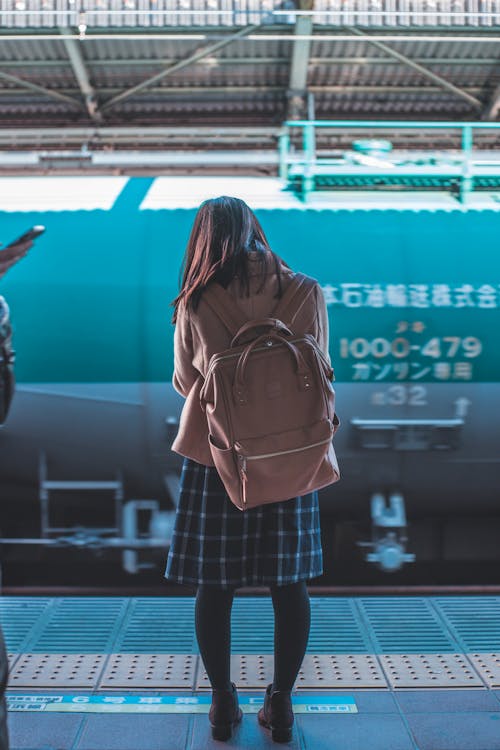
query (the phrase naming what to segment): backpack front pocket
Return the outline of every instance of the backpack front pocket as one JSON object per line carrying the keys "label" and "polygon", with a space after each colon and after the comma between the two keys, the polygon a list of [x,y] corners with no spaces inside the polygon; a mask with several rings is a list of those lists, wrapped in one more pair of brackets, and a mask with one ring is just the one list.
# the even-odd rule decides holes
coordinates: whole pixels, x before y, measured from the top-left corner
{"label": "backpack front pocket", "polygon": [[249,508],[254,504],[277,502],[310,492],[333,482],[338,478],[330,457],[330,447],[334,430],[331,420],[323,419],[307,427],[265,436],[239,440],[234,445],[241,479],[244,489],[244,505]]}
{"label": "backpack front pocket", "polygon": [[242,509],[240,481],[235,454],[233,447],[226,448],[222,448],[217,445],[213,436],[209,433],[209,444],[213,460],[218,473],[232,502],[238,507]]}

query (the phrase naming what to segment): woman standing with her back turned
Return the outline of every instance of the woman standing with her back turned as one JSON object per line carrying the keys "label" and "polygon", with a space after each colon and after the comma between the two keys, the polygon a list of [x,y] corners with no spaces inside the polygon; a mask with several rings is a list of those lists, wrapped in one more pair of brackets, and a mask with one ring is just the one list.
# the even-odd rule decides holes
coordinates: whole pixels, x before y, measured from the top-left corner
{"label": "woman standing with her back turned", "polygon": [[[214,465],[209,447],[207,421],[199,399],[211,356],[230,347],[232,335],[202,297],[204,288],[215,282],[225,287],[248,320],[269,317],[295,273],[271,250],[257,218],[242,199],[224,196],[202,202],[195,219],[184,258],[182,288],[173,303],[175,328],[173,387],[186,399],[172,450],[184,456],[179,502],[172,541],[167,560],[165,578],[183,584],[196,584],[195,625],[200,652],[213,692],[209,718],[214,739],[228,740],[242,716],[235,685],[230,680],[230,618],[234,592],[238,587],[261,585],[270,586],[275,618],[274,645],[274,680],[268,687],[257,721],[271,730],[274,741],[290,741],[294,718],[291,701],[291,692],[305,654],[310,628],[310,602],[305,580],[322,575],[322,553],[317,492],[241,511],[231,502]],[[293,334],[311,333],[329,360],[327,311],[321,288],[317,284],[298,312],[293,325]]]}

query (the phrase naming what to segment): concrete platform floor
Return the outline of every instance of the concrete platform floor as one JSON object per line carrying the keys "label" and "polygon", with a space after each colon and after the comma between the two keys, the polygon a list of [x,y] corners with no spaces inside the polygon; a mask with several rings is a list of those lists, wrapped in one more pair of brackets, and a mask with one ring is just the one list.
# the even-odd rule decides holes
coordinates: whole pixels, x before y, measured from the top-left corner
{"label": "concrete platform floor", "polygon": [[[258,750],[275,747],[267,731],[258,725],[256,714],[273,669],[273,612],[269,597],[237,597],[233,606],[231,675],[238,688],[244,714],[242,723],[228,743],[213,741],[207,716],[211,694],[195,640],[192,598],[60,597],[1,597],[0,620],[9,652],[8,719],[11,750],[213,750],[225,747]],[[292,695],[297,717],[293,738],[287,746],[295,750],[500,750],[500,596],[376,597],[311,597],[311,630],[308,649]]]}
{"label": "concrete platform floor", "polygon": [[[308,712],[295,714],[295,727],[292,741],[283,746],[298,750],[500,750],[500,690],[480,689],[437,689],[428,690],[371,690],[307,693]],[[207,714],[208,702],[203,713],[66,713],[31,711],[9,711],[9,731],[11,750],[214,750],[221,747],[262,750],[281,746],[271,741],[269,732],[258,725],[256,713],[245,712],[241,724],[227,743],[212,740]],[[318,711],[314,704],[315,696],[320,701],[342,699],[349,695],[354,701],[357,713]],[[249,696],[261,698],[255,691],[240,691],[242,703]],[[19,691],[8,691],[9,696],[19,695]]]}

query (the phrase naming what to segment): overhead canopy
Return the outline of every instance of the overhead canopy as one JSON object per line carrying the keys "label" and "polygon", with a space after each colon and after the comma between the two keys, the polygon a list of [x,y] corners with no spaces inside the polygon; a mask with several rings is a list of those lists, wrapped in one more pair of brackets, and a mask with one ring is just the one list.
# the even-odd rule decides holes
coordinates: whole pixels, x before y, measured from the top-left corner
{"label": "overhead canopy", "polygon": [[[143,131],[150,126],[172,126],[180,129],[174,147],[190,149],[208,136],[196,127],[241,126],[240,136],[221,147],[276,147],[276,130],[285,119],[314,115],[318,119],[399,119],[498,120],[500,105],[500,0],[484,3],[481,10],[476,2],[409,3],[405,0],[316,0],[311,17],[311,2],[262,0],[181,0],[85,0],[77,5],[71,0],[1,0],[0,9],[0,129],[57,126],[63,139],[74,127],[131,127],[125,147],[141,144]],[[244,130],[249,126],[267,128],[258,138]],[[481,134],[482,145],[492,145],[492,134]],[[168,139],[158,138],[155,148],[169,148]],[[449,145],[446,132],[440,134],[439,146]],[[15,138],[11,136],[2,148],[15,148]],[[30,143],[44,145],[43,132]],[[105,142],[114,146],[112,135]],[[219,147],[213,132],[210,139]]]}

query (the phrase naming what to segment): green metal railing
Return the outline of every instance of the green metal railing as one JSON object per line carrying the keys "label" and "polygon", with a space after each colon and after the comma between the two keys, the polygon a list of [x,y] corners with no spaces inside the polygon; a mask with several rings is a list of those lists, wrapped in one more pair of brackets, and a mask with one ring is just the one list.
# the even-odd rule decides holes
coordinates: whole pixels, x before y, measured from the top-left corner
{"label": "green metal railing", "polygon": [[[458,199],[465,204],[469,195],[474,189],[474,179],[483,178],[493,185],[492,189],[500,189],[500,138],[498,152],[493,152],[491,160],[486,164],[475,164],[473,157],[473,138],[475,130],[484,129],[500,130],[500,123],[470,122],[378,121],[312,120],[286,121],[279,142],[279,176],[289,187],[299,183],[301,197],[305,202],[315,189],[319,178],[370,180],[377,177],[382,183],[386,180],[389,185],[391,177],[411,187],[411,181],[420,182],[427,177],[431,180],[441,181],[445,187],[450,181],[457,187]],[[461,131],[461,150],[448,152],[454,157],[454,167],[445,161],[427,170],[421,167],[400,166],[394,171],[384,171],[381,167],[369,169],[362,165],[342,164],[327,158],[318,157],[316,147],[316,128],[352,129],[356,128],[397,130],[401,129],[456,130]],[[292,153],[290,128],[302,128],[302,152]]]}

